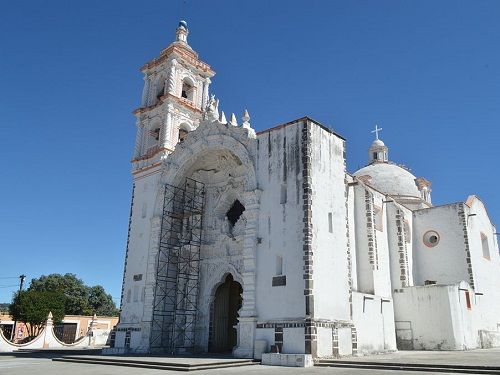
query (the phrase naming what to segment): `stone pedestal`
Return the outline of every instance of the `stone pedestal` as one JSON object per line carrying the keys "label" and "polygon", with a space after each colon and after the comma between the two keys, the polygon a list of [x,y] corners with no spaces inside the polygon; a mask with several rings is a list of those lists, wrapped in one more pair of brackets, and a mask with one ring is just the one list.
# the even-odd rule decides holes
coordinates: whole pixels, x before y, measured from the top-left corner
{"label": "stone pedestal", "polygon": [[254,346],[256,323],[257,318],[253,317],[240,317],[237,330],[238,343],[237,347],[233,351],[233,356],[237,358],[254,358]]}
{"label": "stone pedestal", "polygon": [[315,365],[311,354],[290,354],[270,353],[262,354],[262,364],[265,365],[277,366],[298,367],[311,367]]}

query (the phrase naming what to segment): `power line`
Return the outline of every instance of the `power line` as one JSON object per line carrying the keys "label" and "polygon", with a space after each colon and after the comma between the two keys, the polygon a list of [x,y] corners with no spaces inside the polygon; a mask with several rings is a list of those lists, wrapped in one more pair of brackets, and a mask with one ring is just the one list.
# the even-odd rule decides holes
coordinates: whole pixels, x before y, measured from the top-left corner
{"label": "power line", "polygon": [[11,277],[0,277],[0,279],[17,279],[20,277],[18,276],[15,276]]}
{"label": "power line", "polygon": [[0,288],[7,288],[18,287],[18,285],[0,285]]}

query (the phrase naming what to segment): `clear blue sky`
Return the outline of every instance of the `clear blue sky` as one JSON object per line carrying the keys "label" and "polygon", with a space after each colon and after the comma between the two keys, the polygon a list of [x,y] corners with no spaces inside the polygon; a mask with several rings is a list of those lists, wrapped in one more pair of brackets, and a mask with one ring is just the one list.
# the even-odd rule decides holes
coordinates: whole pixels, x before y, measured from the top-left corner
{"label": "clear blue sky", "polygon": [[73,272],[89,284],[102,284],[117,300],[120,294],[131,190],[130,161],[135,133],[132,111],[139,106],[143,80],[138,68],[171,42],[180,17],[188,20],[190,45],[217,71],[211,90],[219,97],[226,114],[249,108],[254,128],[260,130],[306,115],[325,123],[347,138],[349,171],[353,171],[367,162],[367,149],[373,137],[370,131],[376,123],[383,128],[382,138],[390,148],[390,159],[410,166],[414,174],[432,180],[435,205],[464,200],[474,192],[485,201],[493,221],[500,223],[499,191],[500,87],[500,1],[213,1],[189,0],[181,15],[181,1],[32,1],[3,1],[0,13],[0,152],[2,159],[0,194],[0,302],[10,301],[16,279],[4,279],[25,273],[29,280],[42,274]]}

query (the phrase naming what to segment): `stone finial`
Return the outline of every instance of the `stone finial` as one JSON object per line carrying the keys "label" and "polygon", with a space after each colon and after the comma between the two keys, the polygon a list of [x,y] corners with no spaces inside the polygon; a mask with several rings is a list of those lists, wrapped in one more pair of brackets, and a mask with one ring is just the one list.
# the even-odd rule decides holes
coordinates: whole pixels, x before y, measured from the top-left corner
{"label": "stone finial", "polygon": [[47,317],[46,324],[48,326],[54,325],[53,324],[53,315],[51,311],[49,311],[49,313]]}
{"label": "stone finial", "polygon": [[250,127],[250,122],[249,124],[250,116],[247,109],[245,109],[242,119],[243,121],[242,126],[245,127]]}
{"label": "stone finial", "polygon": [[220,115],[219,122],[223,124],[227,124],[226,116],[225,115],[224,111],[221,111]]}
{"label": "stone finial", "polygon": [[209,99],[205,110],[205,116],[204,114],[205,119],[206,119],[213,122],[214,121],[218,120],[219,116],[218,106],[219,104],[219,100],[214,97],[216,96],[212,94]]}
{"label": "stone finial", "polygon": [[256,134],[254,130],[251,126],[249,120],[250,120],[250,116],[248,112],[249,111],[245,109],[242,119],[243,120],[242,127],[248,129],[249,133],[252,138],[255,138]]}
{"label": "stone finial", "polygon": [[230,124],[233,126],[238,126],[238,125],[235,114],[233,112],[231,115]]}

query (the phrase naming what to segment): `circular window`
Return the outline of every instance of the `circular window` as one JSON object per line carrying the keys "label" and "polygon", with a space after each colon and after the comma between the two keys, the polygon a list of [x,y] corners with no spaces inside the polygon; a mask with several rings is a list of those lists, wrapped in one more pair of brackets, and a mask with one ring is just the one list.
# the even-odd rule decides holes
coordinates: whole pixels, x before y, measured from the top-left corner
{"label": "circular window", "polygon": [[423,238],[424,244],[428,247],[434,247],[439,243],[440,237],[438,233],[434,231],[428,231],[424,234]]}

